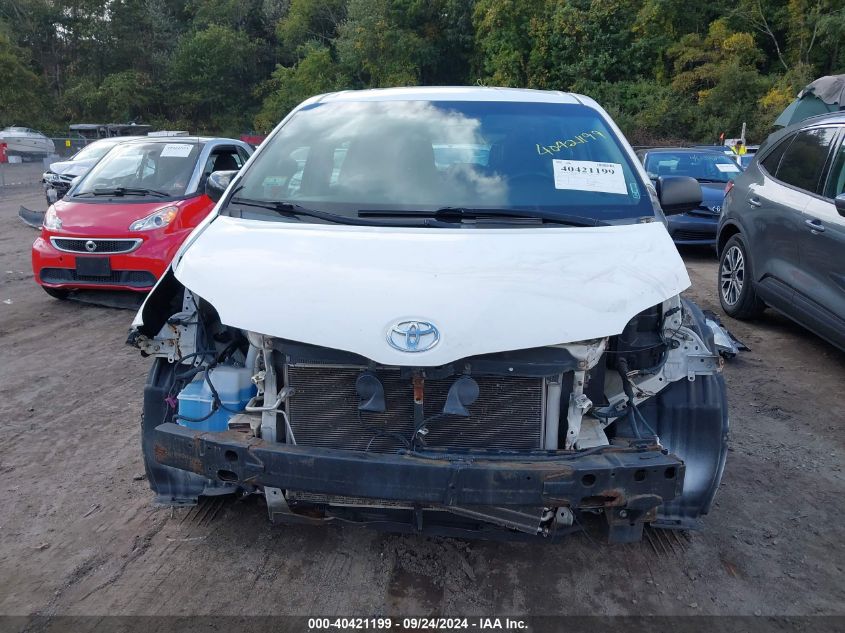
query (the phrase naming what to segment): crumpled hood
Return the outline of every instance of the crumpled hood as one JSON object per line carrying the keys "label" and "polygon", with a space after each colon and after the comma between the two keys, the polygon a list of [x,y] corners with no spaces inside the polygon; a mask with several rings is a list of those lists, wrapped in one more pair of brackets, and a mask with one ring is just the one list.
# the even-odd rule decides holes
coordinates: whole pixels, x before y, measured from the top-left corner
{"label": "crumpled hood", "polygon": [[[216,307],[223,324],[277,337],[353,352],[386,365],[436,366],[474,355],[558,344],[618,334],[634,315],[681,292],[690,285],[686,269],[662,223],[583,228],[457,229],[363,227],[235,219],[223,215],[204,227],[173,265],[178,281]],[[411,321],[433,324],[439,332],[439,340],[430,350],[413,353],[397,350],[387,342],[396,323]]]}
{"label": "crumpled hood", "polygon": [[89,160],[65,161],[54,162],[50,164],[50,171],[57,174],[64,175],[80,176],[85,174],[97,161],[97,159],[91,159]]}

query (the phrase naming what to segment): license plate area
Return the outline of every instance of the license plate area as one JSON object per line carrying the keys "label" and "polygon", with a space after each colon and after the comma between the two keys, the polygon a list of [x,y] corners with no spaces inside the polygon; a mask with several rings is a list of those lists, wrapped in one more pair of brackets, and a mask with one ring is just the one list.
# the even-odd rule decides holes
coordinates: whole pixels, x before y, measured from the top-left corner
{"label": "license plate area", "polygon": [[78,276],[105,277],[109,277],[111,273],[110,257],[76,257],[76,271]]}

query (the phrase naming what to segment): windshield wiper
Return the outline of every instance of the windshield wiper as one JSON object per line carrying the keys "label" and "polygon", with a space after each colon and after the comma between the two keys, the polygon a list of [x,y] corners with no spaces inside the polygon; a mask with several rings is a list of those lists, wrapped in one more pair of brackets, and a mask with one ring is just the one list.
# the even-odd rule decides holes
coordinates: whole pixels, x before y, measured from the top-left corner
{"label": "windshield wiper", "polygon": [[305,216],[320,219],[324,221],[333,223],[363,226],[393,226],[393,224],[374,221],[368,221],[313,209],[294,203],[282,201],[261,201],[235,197],[230,200],[231,204],[267,209],[273,211],[282,216],[287,217]]}
{"label": "windshield wiper", "polygon": [[121,187],[117,187],[109,189],[104,188],[100,189],[94,189],[93,192],[87,192],[79,195],[110,196],[143,195],[151,195],[159,197],[171,197],[171,194],[164,192],[143,188]]}
{"label": "windshield wiper", "polygon": [[446,207],[432,211],[358,210],[358,217],[351,217],[317,210],[287,201],[265,201],[234,197],[230,202],[235,205],[261,208],[273,211],[281,216],[295,218],[299,216],[313,217],[327,222],[361,226],[398,226],[394,223],[367,218],[421,219],[421,226],[446,228],[467,220],[493,220],[498,221],[533,220],[539,222],[581,227],[606,226],[606,222],[586,217],[566,215],[552,212],[515,210],[511,209],[473,209],[457,207]]}
{"label": "windshield wiper", "polygon": [[607,226],[606,222],[593,218],[546,211],[499,208],[484,208],[445,207],[430,211],[360,210],[359,217],[390,217],[413,218],[432,218],[438,221],[447,223],[462,222],[469,220],[501,221],[528,220],[535,220],[542,223],[556,224],[579,227]]}
{"label": "windshield wiper", "polygon": [[700,178],[696,178],[697,181],[701,183],[720,183],[724,184],[728,181],[726,181],[715,179],[699,177]]}

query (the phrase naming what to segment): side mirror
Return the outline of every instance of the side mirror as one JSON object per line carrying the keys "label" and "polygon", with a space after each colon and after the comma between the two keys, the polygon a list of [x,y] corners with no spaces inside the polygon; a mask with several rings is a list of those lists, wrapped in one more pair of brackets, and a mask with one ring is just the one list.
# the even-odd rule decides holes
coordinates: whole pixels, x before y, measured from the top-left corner
{"label": "side mirror", "polygon": [[237,170],[229,170],[225,171],[217,171],[213,172],[209,175],[205,184],[205,193],[210,199],[216,203],[220,200],[231,182],[238,172]]}
{"label": "side mirror", "polygon": [[845,216],[845,193],[844,193],[837,196],[834,201],[835,207],[838,212],[841,216]]}
{"label": "side mirror", "polygon": [[686,176],[662,176],[657,179],[657,191],[660,204],[665,215],[674,215],[684,213],[700,207],[702,200],[702,191],[699,182],[694,178]]}

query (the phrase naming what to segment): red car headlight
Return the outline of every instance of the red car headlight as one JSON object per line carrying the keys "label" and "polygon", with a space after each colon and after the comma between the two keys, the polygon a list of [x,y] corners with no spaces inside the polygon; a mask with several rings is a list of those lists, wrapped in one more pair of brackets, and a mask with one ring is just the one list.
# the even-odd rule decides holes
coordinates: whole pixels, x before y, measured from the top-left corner
{"label": "red car headlight", "polygon": [[152,230],[162,228],[171,223],[175,218],[179,208],[171,205],[160,209],[149,215],[141,219],[134,221],[129,227],[129,231],[137,231]]}
{"label": "red car headlight", "polygon": [[46,212],[42,224],[45,229],[54,231],[61,230],[62,226],[62,222],[58,215],[54,205],[51,205]]}

